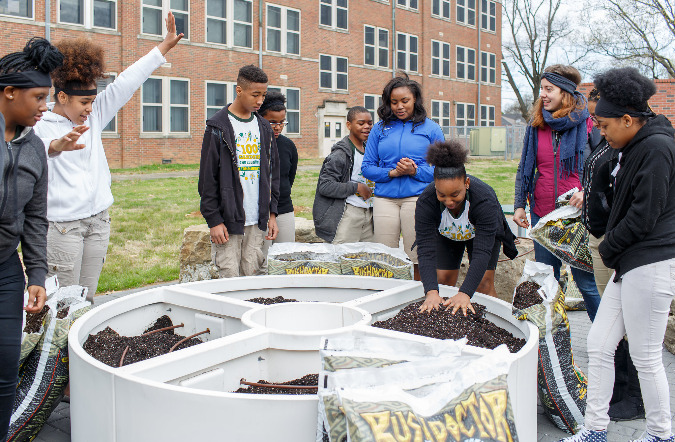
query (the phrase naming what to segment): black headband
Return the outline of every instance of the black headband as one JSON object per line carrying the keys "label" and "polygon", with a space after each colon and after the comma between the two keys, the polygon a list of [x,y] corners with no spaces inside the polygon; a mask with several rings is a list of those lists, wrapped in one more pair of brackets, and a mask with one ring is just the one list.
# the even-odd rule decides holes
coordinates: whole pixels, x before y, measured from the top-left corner
{"label": "black headband", "polygon": [[0,90],[10,86],[18,88],[52,87],[51,79],[48,73],[35,70],[28,71],[7,73],[0,75]]}
{"label": "black headband", "polygon": [[466,170],[464,166],[458,167],[435,166],[434,171],[434,179],[453,179],[466,174]]}
{"label": "black headband", "polygon": [[268,110],[272,108],[274,106],[279,105],[283,107],[284,107],[284,111],[286,109],[284,101],[280,99],[276,100],[274,100],[269,102],[261,109],[263,112]]}
{"label": "black headband", "polygon": [[97,95],[97,89],[64,89],[56,87],[55,88],[55,93],[58,94],[59,92],[63,92],[69,95],[82,96],[86,96]]}
{"label": "black headband", "polygon": [[653,115],[653,113],[648,106],[646,111],[640,111],[626,108],[613,103],[601,97],[596,106],[595,115],[602,118],[620,118],[626,115],[633,117],[647,117]]}
{"label": "black headband", "polygon": [[567,92],[574,95],[577,85],[571,80],[559,74],[552,72],[546,72],[542,74],[542,78],[546,79],[554,85]]}

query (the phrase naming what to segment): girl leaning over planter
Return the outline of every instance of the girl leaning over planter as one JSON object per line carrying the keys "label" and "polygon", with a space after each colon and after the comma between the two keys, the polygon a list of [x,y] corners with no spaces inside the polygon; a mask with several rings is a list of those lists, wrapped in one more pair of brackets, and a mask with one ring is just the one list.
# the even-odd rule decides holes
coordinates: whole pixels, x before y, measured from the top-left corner
{"label": "girl leaning over planter", "polygon": [[[496,296],[494,284],[495,270],[502,246],[506,255],[513,260],[518,254],[515,244],[515,238],[508,224],[494,190],[490,186],[476,178],[467,174],[465,168],[468,152],[461,144],[455,141],[431,144],[428,149],[427,161],[434,166],[434,182],[428,185],[417,201],[415,216],[415,225],[420,271],[426,297],[419,311],[429,311],[440,308],[441,304],[452,309],[453,314],[460,309],[465,316],[468,310],[474,311],[470,301],[475,291]],[[458,294],[445,301],[438,295],[438,280],[448,285],[456,285],[465,247],[469,257],[469,269]]]}
{"label": "girl leaning over planter", "polygon": [[443,132],[439,125],[428,118],[423,103],[420,85],[406,76],[391,78],[384,89],[382,95],[383,104],[378,108],[379,123],[375,124],[368,137],[362,168],[363,176],[375,183],[373,206],[373,217],[375,241],[397,249],[402,233],[405,252],[415,264],[415,278],[419,280],[417,252],[412,249],[415,240],[414,217],[416,201],[419,196],[433,179],[433,167],[426,162],[426,149],[432,143],[444,140]]}
{"label": "girl leaning over planter", "polygon": [[[543,217],[555,209],[555,202],[559,196],[574,188],[583,189],[579,176],[583,169],[585,155],[589,154],[588,135],[592,127],[585,99],[576,89],[581,80],[581,74],[572,66],[554,65],[546,68],[542,75],[540,96],[533,108],[532,117],[527,130],[515,185],[514,222],[524,228],[530,227],[525,212],[525,208],[529,201],[531,221],[533,226]],[[589,317],[593,321],[600,301],[593,274],[572,267],[572,276],[584,299]],[[544,247],[534,242],[535,260],[553,266],[556,279],[560,276],[561,261]]]}
{"label": "girl leaning over planter", "polygon": [[[176,35],[175,19],[170,11],[166,20],[167,35],[161,43],[119,75],[105,90],[97,94],[95,82],[105,76],[103,47],[83,38],[62,40],[57,46],[65,55],[64,65],[52,74],[55,88],[55,102],[34,129],[47,148],[49,156],[48,218],[49,222],[47,253],[50,275],[57,274],[62,286],[78,284],[88,288],[88,299],[93,299],[107,251],[110,234],[110,217],[107,211],[113,202],[110,173],[101,137],[102,131],[156,68],[166,62],[164,55],[178,43],[183,34]],[[72,131],[83,133],[81,151],[58,154],[57,139]]]}
{"label": "girl leaning over planter", "polygon": [[646,434],[635,442],[673,442],[669,387],[662,359],[662,345],[671,303],[675,292],[675,143],[673,126],[663,115],[655,115],[648,106],[648,100],[656,91],[655,84],[632,67],[610,70],[595,77],[595,84],[601,95],[595,110],[597,122],[602,134],[612,148],[620,150],[619,162],[613,173],[616,179],[613,201],[604,240],[600,243],[599,252],[603,262],[615,271],[603,294],[603,299],[587,339],[589,357],[587,402],[584,428],[576,435],[564,441],[607,441],[608,410],[614,383],[614,352],[625,333],[630,343],[629,350],[639,376],[646,417]]}

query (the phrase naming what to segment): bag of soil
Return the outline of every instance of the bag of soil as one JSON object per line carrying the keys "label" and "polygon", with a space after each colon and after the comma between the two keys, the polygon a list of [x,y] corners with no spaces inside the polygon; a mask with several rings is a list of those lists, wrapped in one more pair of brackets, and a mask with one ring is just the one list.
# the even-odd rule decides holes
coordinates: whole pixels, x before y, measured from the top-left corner
{"label": "bag of soil", "polygon": [[342,442],[347,440],[347,424],[344,413],[339,406],[335,383],[332,376],[336,374],[365,368],[374,369],[398,364],[410,361],[425,361],[434,360],[440,357],[459,357],[466,343],[466,339],[437,341],[428,343],[396,340],[391,338],[368,336],[355,336],[350,334],[337,336],[329,338],[322,338],[321,351],[322,366],[319,376],[319,387],[318,392],[319,400],[318,411],[317,442],[326,441],[338,441]]}
{"label": "bag of soil", "polygon": [[588,272],[593,272],[592,258],[588,244],[588,232],[581,220],[581,209],[566,204],[573,193],[578,192],[577,187],[558,197],[559,202],[563,205],[543,217],[539,221],[531,230],[529,234],[532,239],[544,247],[565,263]]}
{"label": "bag of soil", "polygon": [[[46,305],[41,312],[33,314],[23,311],[22,328],[22,337],[20,351],[19,367],[20,367],[28,356],[36,346],[42,337],[44,333],[45,322],[48,318],[49,306]],[[48,296],[52,295],[58,288],[58,280],[57,276],[53,276],[45,281],[45,289]],[[26,304],[28,297],[27,291],[24,295],[24,305]]]}
{"label": "bag of soil", "polygon": [[317,243],[316,244],[298,243],[277,243],[270,248],[268,254],[268,275],[275,275],[300,274],[333,274],[337,275],[341,274],[340,269],[340,264],[333,245]]}
{"label": "bag of soil", "polygon": [[569,266],[565,266],[561,271],[559,282],[562,290],[565,295],[565,308],[569,311],[583,311],[587,310],[583,297],[578,288],[570,271]]}
{"label": "bag of soil", "polygon": [[507,378],[510,356],[506,346],[502,346],[481,357],[472,356],[446,357],[408,362],[377,369],[356,369],[335,373],[333,381],[339,405],[344,411],[348,432],[348,441],[359,442],[383,440],[473,441],[498,441],[503,442],[518,441],[513,413],[508,393]]}
{"label": "bag of soil", "polygon": [[565,296],[554,276],[552,267],[542,263],[534,262],[527,260],[520,281],[514,292],[513,315],[520,320],[528,320],[539,328],[539,350],[537,383],[539,399],[545,414],[558,428],[574,434],[583,423],[586,403],[587,379],[581,370],[575,365],[572,353],[569,324],[565,308]]}
{"label": "bag of soil", "polygon": [[86,300],[86,288],[79,286],[72,286],[59,288],[57,284],[53,284],[54,289],[49,293],[45,308],[49,307],[41,327],[40,338],[32,350],[24,359],[19,369],[19,380],[8,435],[7,442],[30,440],[36,437],[53,410],[59,404],[69,380],[68,371],[68,333],[73,322],[91,308],[91,303]]}
{"label": "bag of soil", "polygon": [[411,280],[413,276],[413,264],[408,257],[401,249],[389,247],[378,243],[361,242],[355,243],[340,244],[335,246],[336,252],[339,256],[342,275],[349,275],[368,276]]}

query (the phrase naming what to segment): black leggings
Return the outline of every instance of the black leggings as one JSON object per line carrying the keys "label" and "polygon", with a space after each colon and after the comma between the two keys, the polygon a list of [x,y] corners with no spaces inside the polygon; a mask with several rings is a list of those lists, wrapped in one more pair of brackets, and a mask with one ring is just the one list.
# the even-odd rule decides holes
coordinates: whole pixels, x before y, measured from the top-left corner
{"label": "black leggings", "polygon": [[15,397],[19,368],[18,364],[20,354],[23,294],[25,283],[22,266],[17,252],[14,252],[9,259],[0,264],[0,441],[6,440]]}

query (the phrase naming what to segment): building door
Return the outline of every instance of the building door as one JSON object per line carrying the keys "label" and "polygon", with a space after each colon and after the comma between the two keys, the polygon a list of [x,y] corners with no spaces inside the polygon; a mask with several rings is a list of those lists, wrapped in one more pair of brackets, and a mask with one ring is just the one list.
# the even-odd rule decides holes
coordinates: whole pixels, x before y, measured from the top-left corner
{"label": "building door", "polygon": [[346,117],[330,116],[324,116],[323,121],[322,140],[322,148],[320,154],[324,157],[330,153],[333,145],[338,141],[348,134],[346,126]]}

